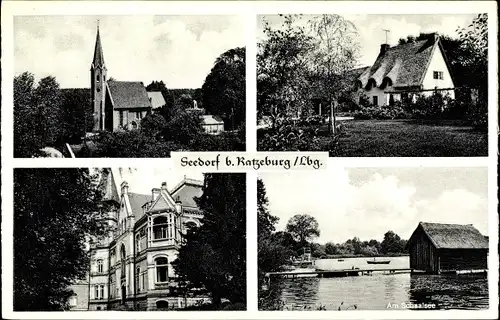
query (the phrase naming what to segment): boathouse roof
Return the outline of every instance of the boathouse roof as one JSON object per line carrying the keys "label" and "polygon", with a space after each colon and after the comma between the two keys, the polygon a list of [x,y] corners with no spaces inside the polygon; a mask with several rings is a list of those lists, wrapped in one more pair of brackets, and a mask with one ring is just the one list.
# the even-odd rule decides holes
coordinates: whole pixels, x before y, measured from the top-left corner
{"label": "boathouse roof", "polygon": [[418,226],[408,241],[408,245],[415,241],[416,234],[421,231],[426,235],[434,246],[438,249],[488,249],[488,239],[478,231],[473,225],[447,224],[438,223],[420,222]]}

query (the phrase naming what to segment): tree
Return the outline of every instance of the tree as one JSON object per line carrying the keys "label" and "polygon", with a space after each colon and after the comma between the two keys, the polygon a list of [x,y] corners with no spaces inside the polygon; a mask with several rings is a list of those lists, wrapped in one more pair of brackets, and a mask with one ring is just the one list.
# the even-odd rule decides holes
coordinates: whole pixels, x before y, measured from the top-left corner
{"label": "tree", "polygon": [[87,89],[61,89],[61,98],[62,102],[61,104],[64,129],[64,142],[70,143],[79,143],[86,133],[91,131],[93,126],[93,114],[90,91]]}
{"label": "tree", "polygon": [[335,243],[331,242],[327,242],[325,245],[325,253],[329,255],[334,255],[338,253],[338,249]]}
{"label": "tree", "polygon": [[164,117],[158,114],[148,114],[141,120],[141,124],[140,129],[148,136],[160,140],[163,138],[163,133],[167,125]]}
{"label": "tree", "polygon": [[347,73],[354,68],[358,56],[359,46],[357,39],[357,31],[355,25],[351,22],[338,15],[324,14],[314,18],[310,22],[310,29],[315,36],[314,49],[311,59],[311,65],[314,73],[318,76],[323,89],[330,103],[330,117],[329,125],[333,135],[335,132],[335,105],[342,94],[350,90],[353,85],[345,81]]}
{"label": "tree", "polygon": [[266,189],[264,183],[261,179],[257,179],[257,202],[258,224],[258,230],[259,238],[269,237],[275,229],[274,225],[278,222],[279,218],[270,214],[268,207],[269,202],[266,193]]}
{"label": "tree", "polygon": [[177,102],[178,106],[184,110],[189,108],[193,108],[193,99],[191,95],[189,94],[183,94],[178,98]]}
{"label": "tree", "polygon": [[288,222],[286,227],[286,231],[290,233],[296,241],[297,241],[303,246],[307,244],[307,242],[315,237],[319,237],[320,233],[318,221],[313,217],[306,214],[297,214],[292,217]]}
{"label": "tree", "polygon": [[245,174],[205,174],[205,184],[202,196],[198,201],[198,205],[204,216],[201,227],[192,227],[187,233],[178,254],[178,259],[173,263],[177,274],[194,285],[203,286],[211,293],[212,302],[215,306],[219,306],[222,298],[226,298],[233,303],[246,303],[246,196],[244,191],[246,187]]}
{"label": "tree", "polygon": [[54,147],[61,144],[64,140],[64,132],[65,126],[63,120],[63,115],[61,107],[61,96],[58,84],[54,77],[49,76],[41,79],[36,87],[34,85],[34,75],[26,72],[14,78],[14,136],[15,140],[14,153],[16,157],[31,157],[39,155],[40,149],[49,146]]}
{"label": "tree", "polygon": [[245,76],[246,72],[245,67],[245,47],[238,47],[225,52],[217,58],[209,74],[208,74],[202,87],[203,99],[203,106],[208,114],[219,115],[224,121],[227,128],[234,130],[238,127],[245,121],[246,109],[246,85]]}
{"label": "tree", "polygon": [[309,54],[313,47],[311,35],[306,34],[305,28],[300,25],[301,16],[293,15],[282,15],[283,23],[280,28],[273,28],[268,22],[264,20],[264,32],[266,39],[258,44],[257,65],[257,114],[259,121],[264,116],[270,116],[272,128],[279,126],[284,118],[298,115],[305,107],[309,101],[308,96],[309,85],[306,77],[309,73],[308,66]]}
{"label": "tree", "polygon": [[36,169],[14,169],[14,311],[45,311],[62,310],[68,308],[67,301],[73,292],[68,288],[76,279],[82,279],[88,269],[88,254],[85,249],[87,239],[105,234],[104,213],[100,206],[102,194],[97,185],[96,178],[84,169],[55,169],[40,168]]}
{"label": "tree", "polygon": [[396,234],[392,231],[387,231],[384,236],[384,239],[381,244],[381,249],[382,253],[386,254],[389,253],[399,253],[403,252],[404,248],[402,245],[401,238]]}

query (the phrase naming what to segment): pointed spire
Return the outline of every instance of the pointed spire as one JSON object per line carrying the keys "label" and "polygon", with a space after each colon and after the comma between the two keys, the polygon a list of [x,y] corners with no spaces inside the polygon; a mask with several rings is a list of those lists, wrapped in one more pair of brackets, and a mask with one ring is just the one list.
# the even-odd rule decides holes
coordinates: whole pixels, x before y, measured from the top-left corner
{"label": "pointed spire", "polygon": [[96,67],[105,68],[104,58],[103,56],[103,52],[101,44],[99,29],[99,22],[98,20],[97,27],[97,33],[95,47],[94,56],[92,64],[92,67]]}

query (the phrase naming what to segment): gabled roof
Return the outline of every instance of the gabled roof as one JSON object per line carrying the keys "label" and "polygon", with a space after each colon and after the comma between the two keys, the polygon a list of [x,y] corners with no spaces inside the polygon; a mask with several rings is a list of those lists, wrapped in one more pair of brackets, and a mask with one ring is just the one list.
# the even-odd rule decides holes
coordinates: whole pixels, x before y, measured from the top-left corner
{"label": "gabled roof", "polygon": [[108,169],[106,173],[104,184],[104,193],[103,200],[106,201],[114,201],[117,203],[121,202],[120,201],[120,197],[119,186],[117,178],[113,173],[112,169]]}
{"label": "gabled roof", "polygon": [[142,82],[134,82],[116,81],[112,80],[107,82],[107,84],[113,105],[115,109],[129,109],[146,108],[150,108],[151,106],[147,92]]}
{"label": "gabled roof", "polygon": [[142,208],[143,205],[151,200],[151,195],[140,194],[128,192],[129,200],[132,212],[134,216],[136,221],[137,221],[144,215],[144,211]]}
{"label": "gabled roof", "polygon": [[172,198],[177,201],[177,200],[181,200],[183,207],[198,208],[198,206],[195,199],[200,197],[203,193],[203,187],[204,185],[202,181],[197,180],[188,178],[184,178],[179,184],[174,187],[171,191]]}
{"label": "gabled roof", "polygon": [[151,105],[153,109],[156,109],[161,107],[165,105],[166,103],[162,93],[159,91],[148,91],[147,94],[150,100]]}
{"label": "gabled roof", "polygon": [[422,230],[432,243],[437,249],[488,249],[488,243],[487,238],[471,225],[447,224],[436,223],[420,222],[419,225],[410,238],[408,244],[414,241],[414,237],[419,230]]}
{"label": "gabled roof", "polygon": [[431,59],[437,47],[439,51],[440,49],[446,62],[443,48],[437,36],[427,40],[422,40],[411,43],[401,44],[387,49],[385,53],[381,52],[372,67],[365,70],[358,78],[361,83],[362,87],[365,87],[371,78],[375,83],[378,88],[386,77],[391,80],[394,87],[412,87],[421,85],[428,68]]}
{"label": "gabled roof", "polygon": [[214,115],[203,115],[201,116],[202,120],[202,124],[205,125],[211,125],[224,124],[223,120],[218,116]]}
{"label": "gabled roof", "polygon": [[92,65],[92,67],[106,68],[105,67],[105,66],[103,54],[100,37],[99,28],[97,28],[97,32],[96,39],[94,54]]}

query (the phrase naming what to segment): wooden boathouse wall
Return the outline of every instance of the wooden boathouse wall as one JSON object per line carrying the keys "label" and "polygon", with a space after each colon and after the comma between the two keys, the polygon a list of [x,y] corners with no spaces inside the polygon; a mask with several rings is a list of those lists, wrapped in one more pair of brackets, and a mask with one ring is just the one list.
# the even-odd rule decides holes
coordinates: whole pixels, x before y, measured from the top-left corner
{"label": "wooden boathouse wall", "polygon": [[440,265],[440,271],[462,270],[473,269],[487,269],[487,249],[439,249]]}
{"label": "wooden boathouse wall", "polygon": [[435,247],[429,239],[421,229],[419,226],[419,230],[416,231],[415,237],[412,243],[409,247],[410,261],[410,268],[416,270],[421,270],[430,273],[437,273],[439,269],[439,263],[437,255],[437,251]]}

